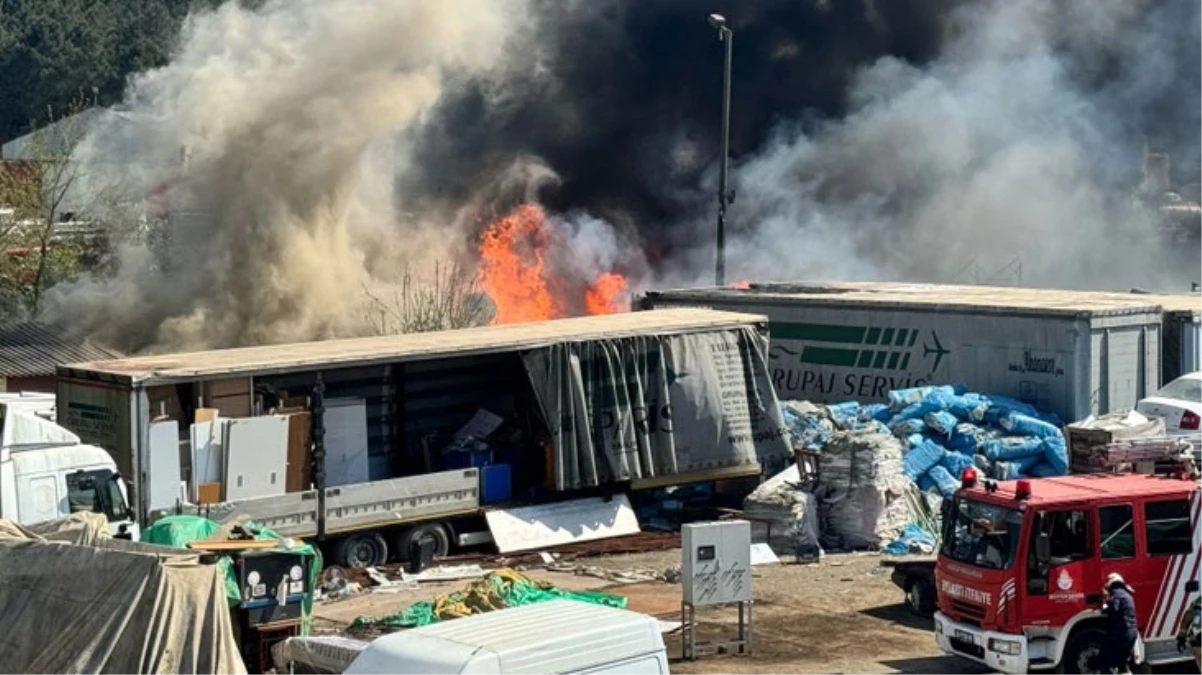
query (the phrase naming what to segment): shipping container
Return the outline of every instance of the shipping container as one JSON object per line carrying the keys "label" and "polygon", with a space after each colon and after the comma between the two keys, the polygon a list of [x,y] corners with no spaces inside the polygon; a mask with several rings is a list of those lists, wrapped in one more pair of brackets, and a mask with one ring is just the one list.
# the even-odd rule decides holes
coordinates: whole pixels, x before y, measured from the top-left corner
{"label": "shipping container", "polygon": [[1163,311],[1162,330],[1163,334],[1162,349],[1162,385],[1167,383],[1187,373],[1198,371],[1200,367],[1202,348],[1200,341],[1200,324],[1202,324],[1202,294],[1175,294],[1171,295],[1145,295],[1139,297],[1161,304]]}
{"label": "shipping container", "polygon": [[[206,505],[202,511],[217,519],[247,516],[286,535],[303,537],[345,533],[392,524],[479,512],[482,504],[602,490],[610,492],[752,476],[792,458],[767,365],[767,317],[709,310],[675,309],[438,332],[140,357],[58,367],[58,421],[88,442],[109,450],[132,489],[132,500],[143,524],[157,515],[148,498],[151,422],[164,419],[179,421],[181,481],[191,485],[200,504],[199,482],[212,487],[220,478],[190,481],[190,430],[200,409],[215,409],[221,418],[251,417],[281,410],[309,416],[312,439],[322,434],[324,451],[289,440],[285,493]],[[467,453],[446,452],[453,436],[481,411],[497,420],[506,438],[494,440],[483,462],[451,460]],[[354,472],[337,471],[324,459],[338,442],[354,447]],[[335,434],[328,418],[336,408],[340,432]],[[314,392],[321,381],[321,405]]]}
{"label": "shipping container", "polygon": [[831,403],[848,400],[882,402],[890,390],[930,384],[964,383],[970,390],[1013,397],[1070,420],[1111,411],[1126,410],[1158,387],[1161,371],[1161,306],[1147,295],[1000,287],[858,282],[820,284],[755,284],[745,289],[695,289],[651,291],[638,301],[639,308],[699,307],[766,314],[770,321],[770,370],[779,397]]}

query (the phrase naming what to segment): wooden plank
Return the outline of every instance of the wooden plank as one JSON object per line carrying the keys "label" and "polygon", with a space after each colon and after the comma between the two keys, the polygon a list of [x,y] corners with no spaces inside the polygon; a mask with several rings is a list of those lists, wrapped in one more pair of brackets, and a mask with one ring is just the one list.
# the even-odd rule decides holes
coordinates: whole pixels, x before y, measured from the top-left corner
{"label": "wooden plank", "polygon": [[308,411],[289,415],[286,492],[300,492],[308,489],[310,481],[310,435],[311,415]]}
{"label": "wooden plank", "polygon": [[219,412],[216,408],[199,408],[195,410],[194,423],[210,422],[215,421],[218,416]]}
{"label": "wooden plank", "polygon": [[277,548],[279,545],[279,540],[270,540],[244,540],[196,541],[190,542],[186,545],[192,549],[215,551],[250,550],[269,549]]}

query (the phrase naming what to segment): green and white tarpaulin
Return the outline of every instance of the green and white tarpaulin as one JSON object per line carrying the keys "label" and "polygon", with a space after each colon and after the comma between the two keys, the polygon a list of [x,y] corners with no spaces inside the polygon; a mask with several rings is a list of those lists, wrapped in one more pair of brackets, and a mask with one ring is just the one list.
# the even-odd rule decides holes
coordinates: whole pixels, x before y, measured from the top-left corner
{"label": "green and white tarpaulin", "polygon": [[767,338],[749,327],[704,332],[559,343],[523,354],[524,363],[548,425],[555,454],[554,485],[560,491],[617,482],[755,467],[764,462],[774,471],[791,461],[791,449],[766,366]]}

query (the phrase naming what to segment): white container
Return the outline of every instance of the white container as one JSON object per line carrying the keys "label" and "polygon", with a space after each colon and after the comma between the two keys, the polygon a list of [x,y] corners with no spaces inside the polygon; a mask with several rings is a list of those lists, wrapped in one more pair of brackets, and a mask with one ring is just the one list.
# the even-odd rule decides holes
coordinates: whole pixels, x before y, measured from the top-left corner
{"label": "white container", "polygon": [[527,606],[490,612],[386,635],[370,643],[345,671],[347,675],[360,674],[545,673],[625,673],[668,674],[668,663],[658,622],[654,617],[625,610],[569,600],[553,600]]}
{"label": "white container", "polygon": [[1095,414],[1126,410],[1159,387],[1162,308],[1157,296],[1000,287],[860,282],[856,283],[755,285],[748,289],[691,289],[648,292],[641,302],[641,308],[698,307],[760,313],[770,317],[770,370],[779,398],[831,403],[854,400],[866,403],[883,401],[889,390],[932,384],[963,384],[973,391],[1011,396],[1071,421]]}

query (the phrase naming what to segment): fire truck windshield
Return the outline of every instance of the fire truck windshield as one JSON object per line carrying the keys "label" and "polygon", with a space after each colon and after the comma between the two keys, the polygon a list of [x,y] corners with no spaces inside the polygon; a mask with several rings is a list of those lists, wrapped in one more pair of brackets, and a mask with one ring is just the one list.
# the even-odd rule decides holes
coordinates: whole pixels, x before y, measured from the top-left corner
{"label": "fire truck windshield", "polygon": [[1007,569],[1013,564],[1020,539],[1020,534],[1022,514],[1019,510],[960,498],[955,500],[944,519],[941,554],[955,561],[981,567],[1000,570]]}

